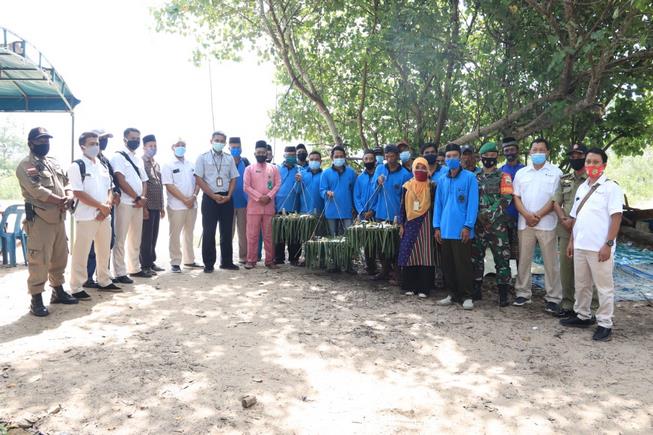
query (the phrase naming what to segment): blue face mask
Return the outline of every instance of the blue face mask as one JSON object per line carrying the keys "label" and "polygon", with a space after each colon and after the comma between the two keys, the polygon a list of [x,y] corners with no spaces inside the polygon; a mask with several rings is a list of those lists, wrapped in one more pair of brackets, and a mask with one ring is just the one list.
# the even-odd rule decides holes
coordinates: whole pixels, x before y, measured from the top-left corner
{"label": "blue face mask", "polygon": [[460,168],[460,159],[458,158],[446,158],[445,162],[447,167],[452,170],[456,170],[456,169]]}
{"label": "blue face mask", "polygon": [[240,147],[236,147],[231,149],[231,155],[234,157],[238,158],[241,156],[242,150]]}
{"label": "blue face mask", "polygon": [[290,166],[294,166],[297,162],[296,156],[287,156],[285,159],[285,163]]}
{"label": "blue face mask", "polygon": [[404,163],[408,161],[410,159],[411,155],[410,151],[404,151],[400,153],[400,160]]}
{"label": "blue face mask", "polygon": [[174,153],[176,157],[182,157],[184,156],[186,151],[186,147],[175,147],[174,149]]}
{"label": "blue face mask", "polygon": [[376,161],[378,165],[382,165],[384,160],[384,157],[382,156],[376,156]]}
{"label": "blue face mask", "polygon": [[532,153],[531,156],[532,163],[535,165],[540,165],[545,163],[547,158],[546,154],[544,153]]}
{"label": "blue face mask", "polygon": [[137,140],[128,140],[126,143],[127,147],[132,150],[132,151],[137,149],[140,145],[140,139],[135,139]]}
{"label": "blue face mask", "polygon": [[314,170],[316,170],[320,168],[321,167],[321,163],[320,161],[312,160],[313,161],[309,161],[309,169]]}
{"label": "blue face mask", "polygon": [[150,158],[154,157],[156,155],[157,149],[155,148],[148,148],[144,150],[146,155]]}
{"label": "blue face mask", "polygon": [[334,158],[333,161],[334,166],[339,167],[341,167],[345,165],[345,158]]}
{"label": "blue face mask", "polygon": [[217,153],[223,152],[222,151],[225,145],[225,143],[221,142],[213,142],[212,145],[213,150]]}

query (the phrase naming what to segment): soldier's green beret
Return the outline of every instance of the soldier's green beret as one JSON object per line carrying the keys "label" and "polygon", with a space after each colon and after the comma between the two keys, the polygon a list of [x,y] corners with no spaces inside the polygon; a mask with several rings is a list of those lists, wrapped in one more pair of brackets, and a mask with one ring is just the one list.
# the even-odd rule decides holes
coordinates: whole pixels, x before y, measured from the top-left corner
{"label": "soldier's green beret", "polygon": [[488,152],[498,152],[498,149],[496,143],[492,142],[487,142],[480,148],[479,153],[481,155]]}

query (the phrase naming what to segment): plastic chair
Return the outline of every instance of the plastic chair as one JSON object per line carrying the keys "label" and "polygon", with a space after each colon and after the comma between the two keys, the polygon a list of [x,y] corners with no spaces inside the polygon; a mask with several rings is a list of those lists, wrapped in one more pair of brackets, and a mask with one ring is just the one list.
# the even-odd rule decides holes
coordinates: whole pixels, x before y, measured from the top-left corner
{"label": "plastic chair", "polygon": [[[0,225],[0,239],[2,243],[2,249],[3,265],[9,264],[12,268],[16,266],[16,240],[20,240],[21,242],[25,265],[27,265],[27,236],[22,229],[22,222],[25,211],[24,205],[11,205],[5,209],[2,218]],[[13,231],[9,227],[10,223],[13,223]],[[9,261],[6,260],[9,255]],[[13,222],[9,221],[13,218]]]}

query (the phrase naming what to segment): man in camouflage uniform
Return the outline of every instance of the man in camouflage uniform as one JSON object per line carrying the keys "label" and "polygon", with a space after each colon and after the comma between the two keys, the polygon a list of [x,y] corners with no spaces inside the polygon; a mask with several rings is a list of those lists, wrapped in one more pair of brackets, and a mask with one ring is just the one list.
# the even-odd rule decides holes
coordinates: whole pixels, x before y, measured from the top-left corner
{"label": "man in camouflage uniform", "polygon": [[47,156],[50,146],[49,140],[53,137],[44,128],[38,127],[29,131],[28,140],[30,154],[19,163],[16,173],[25,202],[26,216],[25,228],[28,238],[27,242],[28,260],[28,292],[32,297],[30,311],[33,315],[41,317],[50,314],[44,305],[42,299],[45,283],[48,279],[52,290],[51,303],[75,304],[79,301],[63,290],[64,272],[67,264],[68,254],[67,236],[65,229],[65,215],[74,203],[73,193],[68,184],[68,177],[55,159]]}
{"label": "man in camouflage uniform", "polygon": [[472,251],[472,259],[475,281],[472,295],[473,299],[481,299],[482,282],[484,273],[484,263],[485,251],[489,247],[492,252],[496,268],[496,281],[499,292],[499,305],[503,307],[508,305],[508,290],[511,278],[510,262],[510,245],[508,235],[508,225],[511,218],[506,211],[512,199],[512,180],[510,176],[497,168],[498,149],[495,143],[489,142],[481,146],[480,152],[483,169],[477,176],[479,188],[479,209],[475,227],[476,235]]}
{"label": "man in camouflage uniform", "polygon": [[[560,185],[554,196],[554,210],[558,216],[558,224],[556,230],[558,238],[561,283],[563,294],[559,312],[555,317],[568,317],[577,315],[573,310],[575,299],[574,267],[573,260],[566,255],[566,249],[569,241],[574,219],[569,216],[576,197],[577,188],[588,178],[585,169],[585,159],[588,148],[582,144],[573,144],[567,154],[571,168],[571,172],[561,177]],[[592,308],[598,308],[598,296],[595,288],[593,292]]]}

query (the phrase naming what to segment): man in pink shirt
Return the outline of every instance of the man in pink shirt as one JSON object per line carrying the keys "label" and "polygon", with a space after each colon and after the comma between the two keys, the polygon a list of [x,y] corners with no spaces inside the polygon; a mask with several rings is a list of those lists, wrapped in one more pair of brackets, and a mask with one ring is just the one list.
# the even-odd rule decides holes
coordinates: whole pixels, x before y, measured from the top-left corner
{"label": "man in pink shirt", "polygon": [[247,206],[246,232],[248,244],[246,269],[251,269],[256,266],[257,259],[259,236],[262,231],[265,250],[265,266],[271,268],[275,268],[274,259],[274,249],[272,238],[272,219],[275,213],[274,197],[280,187],[281,181],[278,169],[275,165],[266,162],[267,154],[267,143],[261,140],[256,142],[255,151],[255,156],[257,163],[249,166],[245,169],[243,187],[249,198]]}

